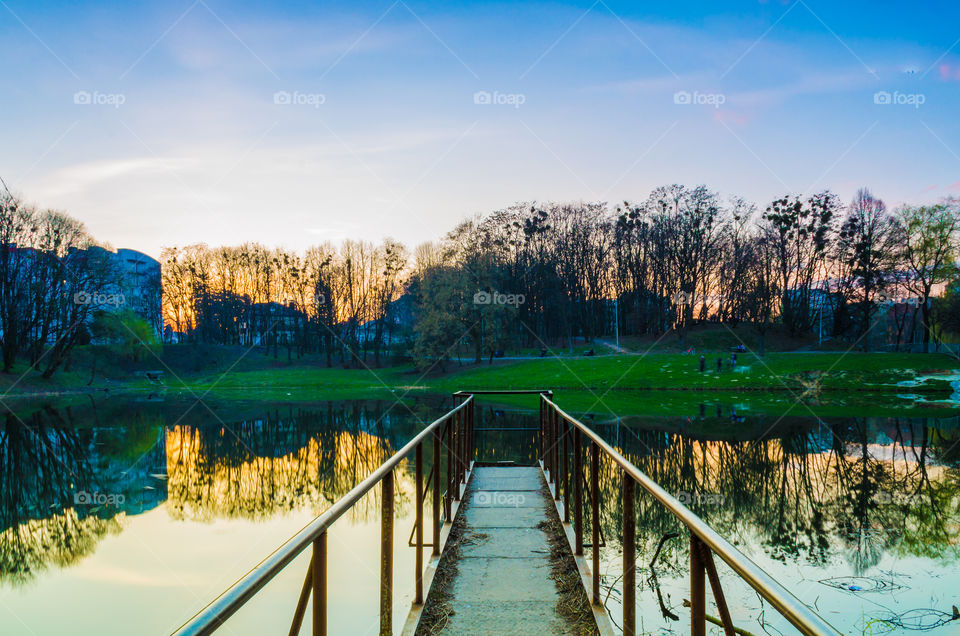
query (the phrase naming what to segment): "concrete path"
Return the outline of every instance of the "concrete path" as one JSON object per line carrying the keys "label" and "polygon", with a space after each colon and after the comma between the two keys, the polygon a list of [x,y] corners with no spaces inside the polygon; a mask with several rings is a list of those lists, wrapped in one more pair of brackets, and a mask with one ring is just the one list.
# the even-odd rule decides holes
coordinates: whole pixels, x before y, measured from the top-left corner
{"label": "concrete path", "polygon": [[545,532],[536,526],[547,519],[547,506],[552,505],[543,494],[544,479],[537,467],[482,467],[475,467],[466,499],[464,539],[461,543],[456,576],[453,581],[451,605],[454,612],[440,634],[564,634],[573,632],[556,612],[558,597],[555,583],[551,576],[550,549]]}

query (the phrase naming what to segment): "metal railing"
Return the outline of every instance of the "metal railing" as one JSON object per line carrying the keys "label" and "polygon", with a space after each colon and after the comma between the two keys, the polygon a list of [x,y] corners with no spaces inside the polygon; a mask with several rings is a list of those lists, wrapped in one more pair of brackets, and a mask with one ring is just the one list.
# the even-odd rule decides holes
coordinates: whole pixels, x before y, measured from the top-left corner
{"label": "metal railing", "polygon": [[[315,636],[327,634],[327,531],[331,525],[381,483],[380,634],[392,634],[393,621],[394,471],[412,452],[415,456],[416,486],[415,559],[415,605],[424,602],[423,547],[432,547],[434,556],[439,556],[441,548],[441,518],[440,505],[443,500],[445,524],[451,522],[453,502],[460,499],[461,487],[465,485],[473,452],[473,397],[459,396],[457,406],[430,424],[353,489],[281,546],[177,630],[175,636],[210,635],[306,549],[312,548],[312,555],[295,610],[289,634],[299,634],[309,601],[312,595],[312,631]],[[429,482],[433,485],[432,510],[433,542],[425,545],[423,534],[423,512],[425,497],[423,463],[423,446],[429,438],[433,444],[433,462]],[[446,491],[441,493],[442,444],[447,450]]]}
{"label": "metal railing", "polygon": [[[628,460],[588,427],[561,409],[543,391],[540,402],[540,460],[558,502],[562,499],[565,524],[570,522],[571,480],[573,485],[574,550],[577,557],[584,555],[582,438],[586,438],[590,457],[589,482],[590,486],[592,570],[591,600],[594,605],[601,604],[599,571],[600,523],[599,465],[601,452],[620,467],[622,482],[623,526],[623,632],[627,636],[636,634],[635,483],[651,495],[690,531],[691,635],[704,636],[706,631],[705,574],[709,581],[720,616],[719,622],[728,636],[733,636],[735,631],[723,594],[713,557],[714,553],[804,635],[835,635],[839,632]],[[572,449],[572,481],[568,459]]]}
{"label": "metal railing", "polygon": [[[623,633],[628,636],[636,634],[635,484],[644,489],[690,530],[691,635],[704,636],[706,632],[705,574],[710,583],[726,635],[735,634],[713,559],[715,553],[803,634],[836,636],[840,633],[585,425],[559,408],[552,400],[552,390],[529,390],[521,391],[458,391],[452,395],[459,404],[429,425],[341,499],[297,533],[175,632],[175,636],[211,634],[307,548],[312,547],[312,554],[289,631],[291,636],[299,633],[312,595],[312,629],[314,636],[327,634],[327,529],[378,484],[382,484],[380,584],[380,635],[392,634],[393,599],[394,471],[412,452],[415,456],[416,518],[411,546],[416,548],[414,608],[424,603],[423,547],[432,547],[432,556],[439,557],[441,550],[441,501],[444,524],[450,524],[475,455],[474,395],[536,394],[540,396],[539,460],[568,529],[573,511],[573,548],[576,557],[583,559],[585,546],[592,549],[590,597],[595,607],[601,604],[599,566],[601,539],[599,473],[601,452],[621,467],[623,510]],[[423,510],[425,500],[423,446],[429,438],[433,443],[433,461],[426,485],[433,488],[432,507],[433,541],[426,545],[423,535]],[[587,442],[590,458],[589,481],[591,516],[591,543],[584,544],[583,437]],[[446,492],[441,492],[442,446],[446,448]]]}

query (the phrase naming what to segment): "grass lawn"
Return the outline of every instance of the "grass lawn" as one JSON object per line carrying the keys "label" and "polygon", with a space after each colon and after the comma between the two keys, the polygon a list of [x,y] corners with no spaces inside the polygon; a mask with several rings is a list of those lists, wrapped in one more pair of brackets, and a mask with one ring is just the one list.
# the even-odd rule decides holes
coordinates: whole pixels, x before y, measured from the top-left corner
{"label": "grass lawn", "polygon": [[[749,354],[739,354],[737,368],[731,370],[728,356],[722,356],[724,370],[716,372],[716,354],[707,359],[707,372],[699,373],[699,355],[651,353],[645,356],[621,355],[574,359],[545,359],[472,366],[443,377],[428,380],[430,386],[447,390],[462,388],[489,389],[514,388],[616,389],[781,390],[794,392],[812,390],[853,390],[917,392],[917,388],[906,389],[896,386],[898,382],[912,380],[929,372],[960,369],[960,361],[944,354],[786,353],[771,353],[762,358]],[[941,380],[929,380],[919,390],[949,391],[949,385]]]}
{"label": "grass lawn", "polygon": [[[944,403],[953,390],[947,380],[923,377],[931,373],[960,369],[960,361],[946,354],[828,353],[770,353],[762,359],[750,354],[739,354],[736,369],[731,369],[728,354],[722,356],[723,370],[716,372],[717,353],[707,359],[707,372],[699,372],[699,356],[676,353],[651,353],[647,355],[615,355],[556,359],[502,360],[489,364],[447,365],[449,372],[424,375],[407,366],[366,369],[328,368],[319,361],[289,363],[261,356],[245,358],[240,365],[221,364],[215,369],[165,373],[164,388],[148,382],[140,374],[113,381],[99,380],[88,388],[89,374],[82,371],[56,374],[50,381],[29,374],[3,399],[34,394],[92,390],[152,392],[163,390],[169,395],[273,400],[386,399],[430,393],[448,394],[460,389],[553,389],[569,408],[582,411],[617,413],[677,413],[700,403],[748,404],[767,412],[820,413],[883,414],[892,408],[930,415],[956,415],[956,407]],[[503,404],[532,405],[534,398],[498,398]],[[2,377],[5,391],[21,374],[8,374]],[[919,404],[896,396],[915,393],[924,397]]]}
{"label": "grass lawn", "polygon": [[[945,380],[933,379],[908,387],[896,385],[933,372],[960,368],[958,360],[943,354],[837,354],[771,353],[761,360],[745,353],[738,356],[738,370],[731,370],[725,357],[723,371],[698,372],[699,356],[676,354],[622,355],[574,359],[539,359],[465,365],[446,374],[423,375],[404,366],[367,370],[301,366],[242,371],[185,378],[187,390],[223,397],[244,395],[275,399],[303,399],[392,398],[423,393],[451,393],[457,390],[550,388],[573,410],[618,413],[674,414],[699,403],[747,404],[767,412],[792,412],[796,415],[824,414],[883,414],[894,408],[918,414],[946,416],[959,412],[943,402],[953,390]],[[526,407],[535,404],[535,397],[496,397],[497,402]],[[918,405],[897,395],[922,393],[926,400]],[[179,383],[172,381],[169,388],[176,390]]]}
{"label": "grass lawn", "polygon": [[951,390],[944,380],[928,379],[919,386],[906,388],[897,384],[931,373],[960,369],[960,361],[945,354],[772,353],[763,358],[747,354],[739,354],[737,368],[731,369],[728,358],[723,357],[723,370],[716,372],[716,356],[708,359],[706,372],[699,372],[699,357],[681,354],[616,355],[573,359],[537,359],[463,365],[443,374],[434,372],[424,375],[405,367],[350,369],[298,365],[194,374],[166,378],[169,387],[188,386],[197,390],[246,389],[271,391],[289,389],[314,393],[407,389],[449,392],[461,389],[519,389],[542,388],[603,391],[608,390],[780,390],[790,392],[836,390],[908,393]]}

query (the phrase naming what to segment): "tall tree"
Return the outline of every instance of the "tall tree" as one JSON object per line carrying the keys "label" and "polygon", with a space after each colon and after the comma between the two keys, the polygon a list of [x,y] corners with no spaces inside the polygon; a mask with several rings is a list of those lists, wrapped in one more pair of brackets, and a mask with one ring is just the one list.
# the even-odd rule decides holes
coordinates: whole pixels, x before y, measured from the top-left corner
{"label": "tall tree", "polygon": [[928,352],[933,330],[930,299],[936,287],[944,284],[956,277],[958,253],[957,241],[960,230],[960,207],[956,200],[951,199],[935,205],[923,206],[901,206],[896,213],[903,228],[902,255],[906,268],[904,286],[918,298],[924,352]]}
{"label": "tall tree", "polygon": [[837,270],[836,278],[844,300],[859,308],[859,338],[865,351],[870,349],[870,335],[879,300],[885,301],[885,291],[895,282],[898,263],[898,243],[902,236],[895,218],[887,212],[884,202],[871,194],[869,190],[862,188],[856,194],[838,231],[834,247]]}

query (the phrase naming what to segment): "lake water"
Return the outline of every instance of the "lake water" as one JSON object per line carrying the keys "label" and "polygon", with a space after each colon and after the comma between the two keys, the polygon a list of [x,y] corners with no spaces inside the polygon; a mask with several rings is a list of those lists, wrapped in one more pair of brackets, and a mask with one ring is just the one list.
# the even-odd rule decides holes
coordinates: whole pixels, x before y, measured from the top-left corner
{"label": "lake water", "polygon": [[[77,400],[8,412],[0,422],[0,634],[166,634],[176,628],[348,490],[450,405],[440,397],[404,401],[268,404],[249,401],[211,402]],[[960,428],[955,420],[779,417],[731,413],[729,406],[692,404],[676,417],[626,417],[584,414],[584,421],[845,634],[907,633],[945,621],[960,602]],[[329,622],[331,633],[374,634],[378,629],[379,503],[374,492],[329,531]],[[688,633],[688,543],[677,522],[638,490],[638,617],[644,633]],[[221,629],[225,635],[286,632],[310,557],[302,555]],[[482,400],[478,405],[478,428],[477,445],[484,461],[533,461],[536,413],[494,406]],[[602,524],[605,543],[600,568],[609,611],[619,622],[621,509],[618,473],[606,461],[601,466]],[[413,524],[413,461],[398,471],[395,552],[395,624],[398,632],[412,599],[414,553],[405,545]],[[755,634],[795,632],[721,562],[718,569],[736,625]],[[949,621],[927,633],[960,634],[960,621]],[[666,540],[651,571],[650,562],[662,537],[674,531],[681,536]]]}

